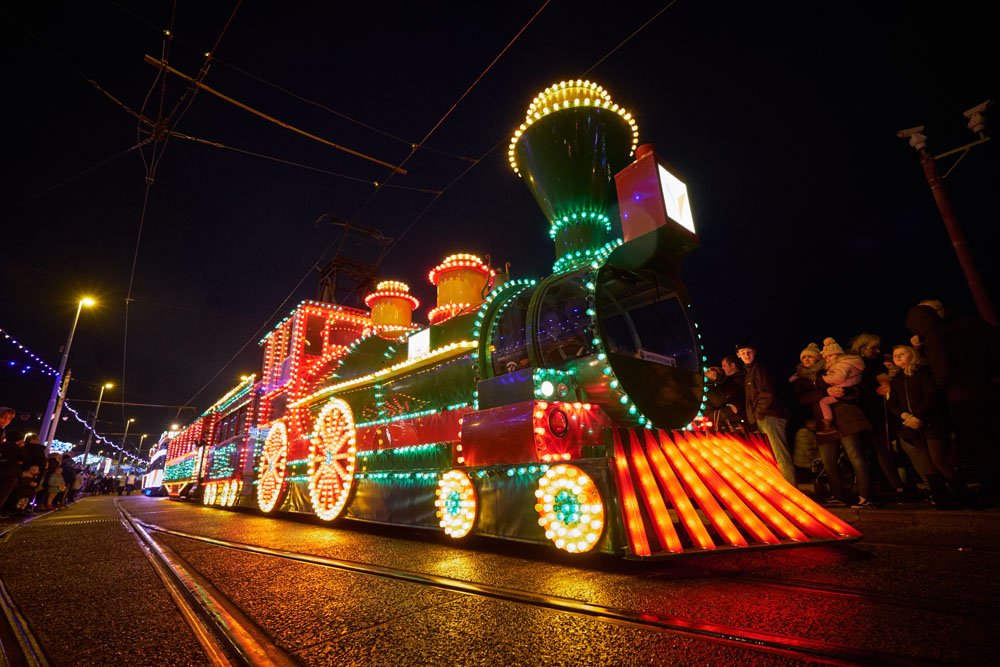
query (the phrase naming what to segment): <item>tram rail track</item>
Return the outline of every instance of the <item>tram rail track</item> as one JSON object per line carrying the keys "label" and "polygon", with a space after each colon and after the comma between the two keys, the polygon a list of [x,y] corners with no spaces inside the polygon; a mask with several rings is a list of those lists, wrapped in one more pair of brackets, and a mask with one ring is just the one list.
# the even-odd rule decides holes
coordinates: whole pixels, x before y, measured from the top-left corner
{"label": "tram rail track", "polygon": [[158,542],[149,534],[146,526],[116,502],[123,524],[133,533],[163,584],[213,666],[244,665],[248,666],[269,665],[284,667],[299,664],[261,629],[207,579],[199,573],[169,547]]}
{"label": "tram rail track", "polygon": [[[840,665],[935,665],[943,663],[932,659],[884,652],[851,645],[763,631],[664,614],[634,611],[575,599],[469,581],[397,568],[273,548],[191,533],[154,524],[132,516],[119,506],[120,511],[155,543],[154,534],[168,535],[221,548],[230,549],[299,563],[399,581],[470,595],[583,616],[614,624],[669,633],[719,644],[796,659]],[[919,604],[918,599],[901,600],[888,595],[869,594],[847,587],[811,585],[807,582],[771,580],[765,577],[741,577],[728,579],[737,583],[750,583],[803,592],[847,596],[866,599],[876,603],[911,607]],[[217,604],[235,606],[220,593],[212,587]],[[921,609],[931,609],[932,602],[927,602]]]}

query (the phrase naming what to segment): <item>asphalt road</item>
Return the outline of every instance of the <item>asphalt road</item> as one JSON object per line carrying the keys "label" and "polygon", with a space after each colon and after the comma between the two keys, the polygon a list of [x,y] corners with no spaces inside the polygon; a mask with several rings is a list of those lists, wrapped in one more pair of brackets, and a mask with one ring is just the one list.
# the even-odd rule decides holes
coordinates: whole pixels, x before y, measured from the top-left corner
{"label": "asphalt road", "polygon": [[[863,540],[849,544],[694,555],[652,562],[632,562],[601,556],[579,558],[535,546],[481,539],[457,544],[439,535],[409,529],[282,519],[155,498],[90,498],[4,533],[0,541],[0,574],[9,603],[50,665],[212,664],[211,651],[191,626],[155,571],[157,558],[164,555],[181,572],[201,608],[216,608],[236,631],[235,648],[223,645],[221,653],[251,663],[324,665],[544,665],[995,664],[994,646],[1000,625],[1000,510],[942,512],[926,509],[835,510],[866,534]],[[18,635],[8,630],[4,648]]]}

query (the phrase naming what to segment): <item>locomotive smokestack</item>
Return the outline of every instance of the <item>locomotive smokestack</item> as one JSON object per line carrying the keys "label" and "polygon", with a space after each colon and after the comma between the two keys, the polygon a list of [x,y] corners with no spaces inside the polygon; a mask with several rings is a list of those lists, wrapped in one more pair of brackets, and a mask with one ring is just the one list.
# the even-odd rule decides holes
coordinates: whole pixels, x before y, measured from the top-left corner
{"label": "locomotive smokestack", "polygon": [[491,280],[493,273],[489,267],[477,256],[469,254],[454,254],[445,258],[443,262],[429,272],[428,279],[437,289],[437,306],[429,312],[428,317],[431,324],[437,324],[459,313],[482,303],[486,286]]}
{"label": "locomotive smokestack", "polygon": [[408,328],[412,321],[412,311],[419,306],[419,301],[409,293],[409,285],[398,281],[382,281],[377,284],[376,291],[367,295],[364,300],[366,305],[371,309],[371,315],[372,323],[376,328],[390,331]]}
{"label": "locomotive smokestack", "polygon": [[528,107],[525,120],[513,135],[508,152],[512,169],[524,179],[550,224],[550,234],[556,245],[557,264],[573,263],[576,258],[584,259],[611,239],[612,226],[617,220],[614,175],[628,164],[638,142],[638,128],[632,116],[612,100],[604,88],[590,81],[577,80],[561,82],[543,90]]}

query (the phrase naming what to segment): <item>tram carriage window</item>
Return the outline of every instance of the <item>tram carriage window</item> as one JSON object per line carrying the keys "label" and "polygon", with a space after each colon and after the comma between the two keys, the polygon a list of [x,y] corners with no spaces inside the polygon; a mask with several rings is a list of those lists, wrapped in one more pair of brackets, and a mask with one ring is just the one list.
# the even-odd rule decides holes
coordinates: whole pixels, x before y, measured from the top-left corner
{"label": "tram carriage window", "polygon": [[525,329],[527,310],[532,292],[528,290],[512,300],[505,309],[501,315],[499,320],[495,322],[491,339],[493,347],[492,356],[493,371],[495,376],[504,375],[530,366],[530,361],[528,355]]}
{"label": "tram carriage window", "polygon": [[587,332],[592,320],[588,313],[587,290],[583,284],[585,276],[573,276],[548,286],[544,294],[539,308],[537,337],[541,352],[541,363],[547,367],[554,367],[574,359],[593,354],[592,335]]}
{"label": "tram carriage window", "polygon": [[348,324],[336,324],[330,330],[328,340],[331,345],[346,347],[355,341],[360,335],[360,327],[351,328]]}
{"label": "tram carriage window", "polygon": [[303,350],[305,355],[320,355],[323,351],[323,332],[326,322],[325,318],[315,315],[308,315],[306,322],[305,337]]}

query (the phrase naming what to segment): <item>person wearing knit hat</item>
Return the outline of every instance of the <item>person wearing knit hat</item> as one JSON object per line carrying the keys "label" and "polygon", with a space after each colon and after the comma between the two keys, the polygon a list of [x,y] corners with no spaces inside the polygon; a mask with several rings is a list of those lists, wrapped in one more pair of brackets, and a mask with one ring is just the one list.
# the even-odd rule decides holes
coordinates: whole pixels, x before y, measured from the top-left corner
{"label": "person wearing knit hat", "polygon": [[811,341],[800,353],[800,362],[804,357],[809,356],[813,358],[817,361],[821,360],[823,356],[821,350],[817,344]]}
{"label": "person wearing knit hat", "polygon": [[828,337],[823,340],[824,345],[821,353],[824,358],[827,358],[832,355],[841,355],[845,353],[843,349],[834,338]]}
{"label": "person wearing knit hat", "polygon": [[818,401],[826,395],[826,386],[822,384],[821,376],[825,369],[825,364],[819,346],[814,342],[809,344],[800,352],[800,364],[796,367],[796,371],[789,379],[795,396],[799,403],[810,406],[818,428],[822,425],[823,418]]}
{"label": "person wearing knit hat", "polygon": [[844,389],[858,385],[861,381],[864,369],[864,360],[856,354],[846,354],[843,349],[835,339],[829,337],[824,339],[824,346],[822,350],[822,355],[826,363],[826,371],[821,378],[828,386],[828,394],[818,402],[822,413],[823,424],[817,432],[818,436],[830,435],[836,433],[833,423],[833,412],[832,405],[838,402],[839,398],[845,395]]}

